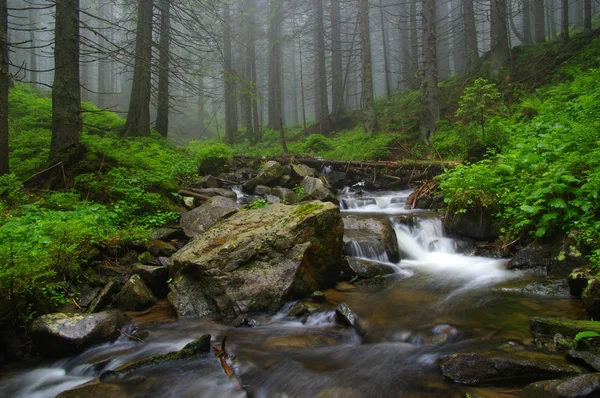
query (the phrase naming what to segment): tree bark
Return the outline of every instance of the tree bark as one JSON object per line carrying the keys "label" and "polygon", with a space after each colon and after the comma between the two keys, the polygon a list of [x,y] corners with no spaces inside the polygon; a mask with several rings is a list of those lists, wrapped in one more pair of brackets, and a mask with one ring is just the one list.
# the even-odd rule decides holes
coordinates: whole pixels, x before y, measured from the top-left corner
{"label": "tree bark", "polygon": [[158,91],[157,109],[156,130],[164,137],[168,137],[169,123],[169,77],[170,55],[171,30],[170,15],[170,0],[160,0],[161,13],[160,42],[159,54]]}
{"label": "tree bark", "polygon": [[445,0],[436,2],[436,29],[437,33],[436,42],[437,69],[438,79],[443,80],[447,78],[450,74],[450,58],[449,43],[448,18],[449,14],[448,9],[448,4]]}
{"label": "tree bark", "polygon": [[413,87],[413,83],[416,79],[415,75],[416,71],[412,69],[413,63],[411,57],[411,48],[410,37],[411,33],[405,26],[407,18],[412,18],[409,13],[408,10],[409,5],[401,5],[401,17],[399,20],[399,39],[401,59],[401,89],[407,89]]}
{"label": "tree bark", "polygon": [[325,134],[330,132],[331,128],[331,123],[328,100],[328,94],[327,75],[325,55],[325,34],[324,23],[323,0],[313,0],[313,4],[316,14],[316,20],[317,42],[316,51],[318,78],[317,90],[319,91],[319,103],[318,103],[320,118],[321,132]]}
{"label": "tree bark", "polygon": [[232,30],[231,25],[232,23],[230,11],[230,5],[226,2],[223,9],[224,27],[224,54],[223,77],[225,88],[224,87],[225,117],[225,142],[230,145],[234,143],[237,126],[236,103],[237,101],[235,93],[235,72],[233,67],[232,52]]}
{"label": "tree bark", "polygon": [[437,128],[439,120],[439,108],[436,65],[436,28],[435,24],[436,12],[436,4],[435,0],[422,0],[422,30],[423,28],[422,51],[421,83],[420,94],[420,121],[421,141],[427,143],[435,132]]}
{"label": "tree bark", "polygon": [[591,33],[592,29],[592,0],[584,0],[584,32],[587,33]]}
{"label": "tree bark", "polygon": [[52,90],[52,133],[50,155],[51,162],[59,155],[73,146],[78,145],[82,128],[80,76],[79,63],[80,36],[79,27],[79,0],[56,0],[55,31],[55,46],[54,55],[55,63],[54,82]]}
{"label": "tree bark", "polygon": [[151,86],[152,33],[153,0],[138,0],[137,5],[138,9],[137,14],[136,45],[133,78],[128,112],[124,132],[124,137],[137,136],[150,136],[150,110]]}
{"label": "tree bark", "polygon": [[282,71],[281,67],[283,46],[281,42],[282,20],[283,17],[281,4],[281,0],[270,0],[269,24],[268,33],[269,55],[268,92],[268,127],[275,130],[280,128],[282,117],[282,86],[281,88]]}
{"label": "tree bark", "polygon": [[386,92],[386,96],[389,98],[392,94],[392,82],[391,67],[389,59],[389,46],[387,33],[386,26],[386,22],[384,16],[384,9],[383,0],[379,0],[380,15],[380,19],[382,39],[382,44],[384,59],[384,67]]}
{"label": "tree bark", "polygon": [[491,66],[490,66],[492,73],[498,73],[506,66],[510,59],[510,49],[508,40],[507,19],[507,11],[506,0],[491,0]]}
{"label": "tree bark", "polygon": [[535,30],[535,43],[544,43],[546,40],[545,12],[544,0],[533,0],[533,15]]}
{"label": "tree bark", "polygon": [[29,69],[30,83],[36,88],[38,81],[38,67],[37,58],[36,39],[37,17],[36,12],[38,11],[31,8],[28,10],[29,28],[30,30],[29,35],[30,45],[31,49],[29,50],[30,56]]}
{"label": "tree bark", "polygon": [[0,0],[0,175],[7,174],[10,172],[9,167],[9,135],[8,112],[9,73],[8,69],[9,65],[8,28],[8,23],[7,0]]}
{"label": "tree bark", "polygon": [[419,59],[418,24],[417,17],[418,19],[417,8],[417,0],[411,0],[409,5],[410,9],[409,11],[410,19],[410,30],[411,34],[410,41],[410,45],[411,73],[412,79],[408,82],[410,88],[415,89],[419,88],[419,78],[416,77],[417,73],[419,70]]}
{"label": "tree bark", "polygon": [[465,41],[467,69],[469,73],[473,73],[478,68],[480,63],[477,39],[477,33],[475,21],[475,16],[473,0],[463,0],[463,12],[465,32]]}
{"label": "tree bark", "polygon": [[[113,78],[110,73],[110,62],[106,59],[107,55],[101,55],[98,64],[98,75],[97,98],[97,106],[102,109],[107,108],[107,103],[106,98],[109,92],[114,92],[109,81]],[[99,26],[101,30],[101,34],[99,35],[98,42],[100,49],[106,50],[107,45],[107,41],[104,36],[107,35],[108,24],[104,20],[108,20],[111,16],[112,13],[106,13],[104,8],[108,6],[104,0],[98,0],[96,12],[98,16],[102,19],[99,23]]]}
{"label": "tree bark", "polygon": [[339,119],[343,111],[344,105],[343,69],[342,52],[341,23],[341,15],[340,0],[331,0],[331,38],[332,56],[331,63],[332,85],[332,114],[335,122]]}
{"label": "tree bark", "polygon": [[361,42],[361,71],[362,93],[362,105],[364,130],[366,134],[375,134],[377,127],[377,120],[375,108],[373,88],[372,59],[370,37],[369,14],[369,4],[368,0],[359,0],[359,26]]}
{"label": "tree bark", "polygon": [[253,11],[253,6],[250,0],[244,0],[244,6],[243,10],[244,14],[244,33],[245,41],[244,45],[245,49],[245,55],[242,61],[243,65],[243,89],[240,96],[242,116],[242,121],[245,125],[247,138],[249,142],[255,142],[255,137],[253,120],[252,103],[254,95],[253,90],[254,85],[252,78],[252,72],[255,54],[253,32],[254,27],[252,15]]}
{"label": "tree bark", "polygon": [[533,39],[531,27],[531,5],[530,0],[522,0],[523,27],[523,32],[525,44],[533,44]]}
{"label": "tree bark", "polygon": [[453,59],[454,73],[458,74],[462,73],[466,70],[467,66],[465,30],[463,11],[463,0],[452,0],[451,4],[452,10],[451,14],[452,18],[453,43],[452,47]]}
{"label": "tree bark", "polygon": [[562,0],[562,9],[561,32],[561,39],[565,42],[569,40],[569,0]]}

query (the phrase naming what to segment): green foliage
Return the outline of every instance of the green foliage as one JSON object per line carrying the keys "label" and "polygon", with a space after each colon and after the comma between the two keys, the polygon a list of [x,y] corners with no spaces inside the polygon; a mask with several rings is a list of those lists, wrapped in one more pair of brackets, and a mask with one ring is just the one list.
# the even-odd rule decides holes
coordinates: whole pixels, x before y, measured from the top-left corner
{"label": "green foliage", "polygon": [[187,147],[192,154],[195,164],[198,165],[199,174],[213,174],[224,170],[229,163],[230,158],[233,156],[233,151],[231,147],[225,144],[213,141],[206,142],[194,141]]}
{"label": "green foliage", "polygon": [[297,185],[293,188],[292,189],[298,198],[302,198],[307,195],[307,193],[306,189]]}
{"label": "green foliage", "polygon": [[596,332],[592,331],[582,331],[577,334],[574,339],[575,341],[579,341],[583,339],[591,338],[596,337],[600,337],[600,334]]}
{"label": "green foliage", "polygon": [[245,206],[244,210],[253,210],[258,209],[265,208],[269,205],[268,204],[267,200],[263,199],[258,199],[253,202]]}
{"label": "green foliage", "polygon": [[486,120],[492,116],[504,113],[504,107],[502,95],[498,90],[495,85],[482,78],[477,78],[473,83],[464,90],[459,102],[459,107],[455,115],[461,117],[468,123],[475,122],[481,127],[482,140],[485,144],[485,128]]}
{"label": "green foliage", "polygon": [[301,152],[308,154],[317,154],[325,151],[329,151],[333,149],[333,145],[330,139],[320,134],[312,134],[302,141],[301,146]]}

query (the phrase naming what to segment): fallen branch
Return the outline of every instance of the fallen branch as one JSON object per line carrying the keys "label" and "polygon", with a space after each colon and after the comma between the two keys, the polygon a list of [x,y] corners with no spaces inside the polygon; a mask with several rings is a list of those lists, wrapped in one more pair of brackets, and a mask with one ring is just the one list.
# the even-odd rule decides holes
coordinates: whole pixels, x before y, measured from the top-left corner
{"label": "fallen branch", "polygon": [[130,339],[139,341],[140,342],[145,344],[145,341],[137,337],[133,336],[130,335],[126,333],[119,329],[117,329],[117,331],[125,336]]}
{"label": "fallen branch", "polygon": [[220,347],[212,346],[216,353],[214,357],[218,358],[225,373],[236,386],[237,389],[244,390],[239,380],[234,371],[228,363],[227,360],[232,358],[227,352],[226,349],[226,344],[227,336],[224,336]]}
{"label": "fallen branch", "polygon": [[181,190],[180,193],[181,195],[186,196],[197,198],[203,200],[210,200],[211,198],[212,197],[188,190]]}

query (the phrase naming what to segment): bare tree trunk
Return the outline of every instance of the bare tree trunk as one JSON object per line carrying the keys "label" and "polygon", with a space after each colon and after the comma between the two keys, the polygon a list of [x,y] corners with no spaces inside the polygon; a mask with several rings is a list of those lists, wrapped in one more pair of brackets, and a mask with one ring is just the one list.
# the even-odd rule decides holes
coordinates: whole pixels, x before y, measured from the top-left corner
{"label": "bare tree trunk", "polygon": [[299,123],[298,101],[297,78],[297,62],[296,45],[294,41],[291,41],[290,43],[292,55],[292,82],[291,95],[292,99],[291,104],[291,111],[292,125],[296,127]]}
{"label": "bare tree trunk", "polygon": [[452,22],[452,48],[454,72],[458,74],[463,73],[467,67],[465,34],[465,30],[463,12],[463,0],[452,0],[451,4],[452,12],[451,10]]}
{"label": "bare tree trunk", "polygon": [[331,122],[329,110],[328,97],[327,75],[325,55],[325,37],[323,5],[323,0],[313,0],[313,5],[315,9],[316,13],[317,46],[316,47],[317,55],[318,79],[319,103],[320,113],[321,117],[319,121],[321,126],[321,132],[325,134],[330,132],[331,128]]}
{"label": "bare tree trunk", "polygon": [[[301,100],[301,104],[303,121],[303,125],[305,132],[307,129],[307,124],[306,111],[305,100],[304,77],[303,64],[302,47],[302,43],[299,37],[298,44],[299,51],[300,67],[300,78]],[[295,27],[295,19],[294,21],[294,29]]]}
{"label": "bare tree trunk", "polygon": [[535,30],[535,43],[544,43],[546,40],[545,12],[544,0],[533,0],[533,15]]}
{"label": "bare tree trunk", "polygon": [[446,0],[436,1],[436,28],[437,32],[436,43],[437,68],[438,80],[445,80],[450,74],[450,58],[449,43],[448,18],[449,14],[448,9],[448,4]]}
{"label": "bare tree trunk", "polygon": [[408,5],[401,5],[401,16],[399,19],[399,39],[401,59],[401,75],[400,88],[404,90],[413,87],[412,83],[416,79],[415,75],[416,71],[412,70],[411,49],[410,36],[410,32],[405,26],[407,15],[409,19],[411,17],[407,10]]}
{"label": "bare tree trunk", "polygon": [[508,41],[507,20],[507,11],[506,0],[491,0],[491,64],[490,68],[492,73],[498,73],[506,66],[510,59],[510,50]]}
{"label": "bare tree trunk", "polygon": [[359,0],[359,26],[361,42],[361,71],[362,93],[362,103],[364,130],[366,134],[375,134],[377,130],[377,118],[375,108],[373,88],[372,61],[370,37],[369,14],[369,5],[368,0]]}
{"label": "bare tree trunk", "polygon": [[591,33],[592,29],[592,0],[584,0],[584,32],[589,33]]}
{"label": "bare tree trunk", "polygon": [[9,73],[8,69],[9,65],[8,26],[7,0],[0,0],[0,175],[8,174],[10,172],[9,167],[9,135],[8,112]]}
{"label": "bare tree trunk", "polygon": [[565,42],[569,40],[569,0],[562,0],[562,9],[561,32],[561,39]]}
{"label": "bare tree trunk", "polygon": [[223,77],[225,88],[224,92],[225,112],[225,142],[231,145],[234,141],[237,128],[236,101],[235,88],[235,72],[232,63],[232,39],[230,5],[226,2],[223,10],[224,24],[224,67]]}
{"label": "bare tree trunk", "polygon": [[252,103],[255,94],[253,91],[254,86],[252,78],[252,73],[255,54],[253,32],[254,27],[252,15],[253,11],[253,6],[250,0],[244,0],[244,5],[243,9],[244,17],[244,41],[245,55],[242,60],[243,66],[243,89],[240,96],[241,105],[242,121],[246,129],[246,135],[249,142],[255,142],[255,137],[253,120]]}
{"label": "bare tree trunk", "polygon": [[389,98],[392,94],[392,85],[391,66],[389,60],[389,46],[387,33],[383,7],[383,0],[379,0],[380,16],[381,29],[382,37],[382,43],[384,59],[384,67],[386,92],[386,96]]}
{"label": "bare tree trunk", "polygon": [[138,0],[138,15],[136,37],[136,46],[134,67],[133,80],[126,123],[124,129],[124,136],[150,136],[150,110],[151,86],[152,33],[153,0]]}
{"label": "bare tree trunk", "polygon": [[344,105],[343,69],[342,52],[341,23],[341,17],[340,0],[331,0],[331,40],[332,54],[331,63],[332,85],[332,114],[335,122],[339,119],[343,111]]}
{"label": "bare tree trunk", "polygon": [[409,12],[410,18],[410,29],[411,35],[410,42],[411,74],[412,78],[409,82],[410,88],[417,89],[419,86],[419,79],[415,77],[419,69],[419,50],[418,35],[419,35],[417,19],[418,18],[417,9],[417,0],[410,0],[410,8]]}
{"label": "bare tree trunk", "polygon": [[270,0],[269,24],[268,39],[269,46],[268,101],[268,127],[275,130],[280,128],[282,117],[282,85],[281,87],[282,71],[281,65],[283,48],[281,43],[282,21],[283,16],[282,13],[281,0]]}
{"label": "bare tree trunk", "polygon": [[524,39],[525,44],[533,44],[533,38],[531,28],[531,5],[530,0],[522,0],[523,27],[523,31]]}
{"label": "bare tree trunk", "polygon": [[29,51],[30,55],[30,60],[29,64],[30,74],[29,82],[36,88],[38,81],[38,69],[37,58],[36,39],[37,17],[36,12],[38,11],[30,7],[28,11],[29,27],[30,31],[29,32],[30,47],[31,47]]}
{"label": "bare tree trunk", "polygon": [[170,0],[160,0],[161,14],[160,41],[159,55],[158,90],[156,129],[163,137],[168,137],[169,121],[169,86],[170,44],[171,40],[170,25]]}
{"label": "bare tree trunk", "polygon": [[79,48],[80,44],[79,21],[79,0],[56,0],[55,30],[55,49],[54,53],[55,65],[54,83],[52,90],[52,135],[50,153],[50,161],[70,147],[78,144],[82,128],[80,75],[79,66]]}
{"label": "bare tree trunk", "polygon": [[[97,98],[97,106],[102,109],[107,107],[106,97],[109,92],[113,93],[109,80],[112,78],[110,74],[110,66],[109,62],[106,58],[106,55],[101,55],[98,64],[98,75]],[[106,38],[108,25],[105,21],[100,20],[99,24],[101,33],[98,38],[99,49],[106,50],[107,42]],[[98,0],[96,12],[101,19],[107,20],[111,17],[111,13],[106,13],[105,8],[108,6],[104,0]]]}
{"label": "bare tree trunk", "polygon": [[420,119],[421,141],[427,143],[438,128],[439,116],[439,108],[436,65],[436,28],[435,24],[436,12],[436,4],[435,0],[422,0],[422,30],[423,28],[422,51],[421,85],[420,92],[421,96],[420,103],[421,114]]}
{"label": "bare tree trunk", "polygon": [[469,73],[473,73],[478,68],[480,63],[475,18],[473,0],[463,0],[463,11],[465,31],[465,40],[467,69]]}
{"label": "bare tree trunk", "polygon": [[584,23],[584,0],[575,0],[575,11],[576,9],[575,16],[576,26],[579,27],[583,27]]}

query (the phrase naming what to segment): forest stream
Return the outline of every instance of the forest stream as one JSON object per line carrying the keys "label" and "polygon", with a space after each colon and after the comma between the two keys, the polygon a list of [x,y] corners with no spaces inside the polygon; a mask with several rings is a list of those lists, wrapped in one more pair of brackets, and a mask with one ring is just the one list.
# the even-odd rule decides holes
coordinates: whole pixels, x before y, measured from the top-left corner
{"label": "forest stream", "polygon": [[[514,287],[524,283],[542,280],[543,276],[504,269],[504,260],[458,254],[455,240],[444,236],[440,215],[429,212],[404,210],[409,191],[398,192],[360,193],[347,189],[340,199],[343,214],[385,219],[393,226],[402,260],[393,266],[396,272],[386,277],[383,286],[355,288],[348,284],[324,292],[330,309],[312,313],[302,321],[287,315],[293,303],[289,303],[277,314],[259,314],[251,317],[258,326],[233,328],[211,319],[176,321],[167,310],[138,320],[149,334],[142,344],[123,335],[115,342],[94,347],[77,356],[55,362],[34,363],[10,369],[0,376],[0,396],[37,398],[51,397],[85,383],[95,383],[103,371],[115,369],[151,356],[176,351],[203,334],[210,333],[217,344],[226,335],[228,351],[235,356],[234,370],[245,390],[240,389],[225,373],[214,356],[188,361],[172,362],[141,369],[111,383],[98,384],[98,396],[165,397],[243,397],[247,392],[254,397],[459,397],[471,392],[487,397],[506,397],[528,383],[522,381],[471,387],[456,384],[443,378],[436,360],[445,355],[461,352],[478,352],[505,347],[514,350],[531,341],[528,318],[541,315],[572,318],[583,317],[584,311],[579,302],[568,297],[559,298],[526,294]],[[335,321],[334,306],[345,302],[364,325],[365,333],[362,338],[354,329],[339,326]],[[350,244],[351,255],[387,263],[388,256],[377,249]]]}

